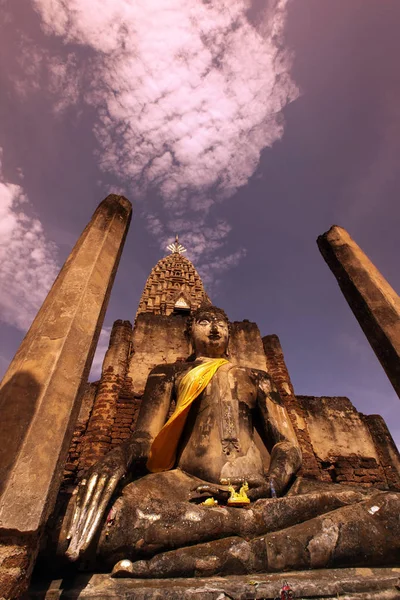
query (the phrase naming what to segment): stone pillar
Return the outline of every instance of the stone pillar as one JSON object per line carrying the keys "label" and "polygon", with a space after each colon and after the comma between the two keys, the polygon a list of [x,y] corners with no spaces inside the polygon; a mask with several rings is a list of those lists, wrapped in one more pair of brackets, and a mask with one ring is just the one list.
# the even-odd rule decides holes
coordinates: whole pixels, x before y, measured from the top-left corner
{"label": "stone pillar", "polygon": [[47,519],[54,506],[83,391],[86,383],[113,282],[131,217],[131,203],[121,196],[110,195],[101,203],[69,256],[11,363],[0,387],[1,418],[0,423],[0,542],[1,546],[0,557],[4,558],[2,576],[0,580],[0,597],[18,598],[28,583],[36,555],[40,537]]}
{"label": "stone pillar", "polygon": [[294,390],[284,358],[283,351],[278,336],[273,334],[263,337],[263,344],[267,362],[267,368],[268,372],[272,377],[278,389],[280,395],[289,415],[300,445],[302,453],[302,466],[299,474],[318,479],[330,480],[329,476],[322,471],[313,451],[303,408],[294,394]]}
{"label": "stone pillar", "polygon": [[334,225],[330,230],[318,238],[317,243],[322,255],[335,276],[344,295],[375,353],[391,382],[396,392],[400,398],[400,298],[369,259],[354,241],[345,229]]}
{"label": "stone pillar", "polygon": [[116,417],[118,399],[127,371],[132,343],[132,324],[128,321],[117,320],[113,325],[108,349],[103,362],[102,373],[86,433],[84,437],[79,464],[79,477],[83,474],[88,468],[108,452],[111,448],[113,426]]}

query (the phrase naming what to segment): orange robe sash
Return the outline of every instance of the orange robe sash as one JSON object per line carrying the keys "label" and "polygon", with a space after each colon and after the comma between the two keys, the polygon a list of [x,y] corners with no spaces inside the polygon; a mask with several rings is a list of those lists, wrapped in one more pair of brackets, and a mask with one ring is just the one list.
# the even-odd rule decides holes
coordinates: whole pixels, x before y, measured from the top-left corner
{"label": "orange robe sash", "polygon": [[191,406],[193,402],[203,391],[221,366],[229,362],[225,359],[213,359],[197,366],[190,370],[182,379],[179,385],[176,409],[155,438],[150,449],[149,457],[147,463],[148,470],[152,472],[160,472],[172,469],[175,465],[177,449],[182,432]]}

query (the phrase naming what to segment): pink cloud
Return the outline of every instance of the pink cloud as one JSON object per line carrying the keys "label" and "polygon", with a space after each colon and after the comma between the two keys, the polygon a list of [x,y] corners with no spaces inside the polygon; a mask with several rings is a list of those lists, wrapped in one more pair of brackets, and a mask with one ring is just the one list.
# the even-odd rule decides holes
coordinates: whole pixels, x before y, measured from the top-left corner
{"label": "pink cloud", "polygon": [[55,245],[47,239],[40,221],[36,218],[28,214],[29,202],[21,186],[16,184],[5,181],[2,175],[0,162],[0,319],[24,331],[30,326],[31,322],[50,288],[58,273],[59,268],[56,261],[57,249]]}
{"label": "pink cloud", "polygon": [[[282,137],[284,128],[282,109],[299,94],[290,76],[291,57],[283,50],[283,30],[285,25],[287,0],[277,0],[268,3],[261,19],[255,25],[247,16],[252,3],[246,0],[223,0],[204,2],[197,0],[139,0],[133,3],[122,0],[33,0],[46,32],[63,38],[66,42],[90,48],[93,53],[83,98],[98,111],[95,129],[100,148],[98,157],[101,168],[128,183],[134,195],[141,199],[151,189],[157,192],[164,217],[153,215],[161,219],[165,238],[174,232],[175,219],[182,217],[191,222],[192,238],[204,224],[205,215],[209,214],[215,201],[229,198],[252,177],[259,163],[261,151]],[[53,60],[51,67],[56,87],[68,81],[70,102],[78,102],[80,95],[76,84],[80,76],[73,55],[69,54],[65,65]],[[220,242],[229,233],[220,229]],[[198,244],[192,251],[198,255]]]}

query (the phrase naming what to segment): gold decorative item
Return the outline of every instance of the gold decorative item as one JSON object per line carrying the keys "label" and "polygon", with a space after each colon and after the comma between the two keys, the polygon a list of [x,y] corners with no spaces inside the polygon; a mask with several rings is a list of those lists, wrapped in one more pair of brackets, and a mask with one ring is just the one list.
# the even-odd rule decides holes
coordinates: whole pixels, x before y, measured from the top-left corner
{"label": "gold decorative item", "polygon": [[210,497],[205,500],[205,501],[201,503],[201,505],[210,507],[218,505],[218,501],[213,498],[214,497]]}
{"label": "gold decorative item", "polygon": [[229,480],[222,479],[221,484],[228,483],[228,489],[231,494],[227,502],[227,506],[233,506],[240,507],[248,505],[251,502],[247,495],[247,491],[249,490],[249,484],[245,480],[237,493],[235,489],[231,484]]}

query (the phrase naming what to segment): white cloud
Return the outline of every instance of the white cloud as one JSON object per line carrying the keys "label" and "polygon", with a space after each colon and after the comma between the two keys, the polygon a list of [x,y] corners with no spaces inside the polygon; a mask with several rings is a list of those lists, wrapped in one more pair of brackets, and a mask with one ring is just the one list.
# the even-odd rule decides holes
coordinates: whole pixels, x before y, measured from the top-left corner
{"label": "white cloud", "polygon": [[[83,46],[91,51],[90,68],[86,68],[84,100],[98,111],[95,132],[100,145],[99,162],[103,169],[130,183],[134,193],[141,199],[151,188],[161,200],[161,205],[150,209],[149,228],[158,235],[172,235],[177,217],[191,222],[193,254],[198,256],[202,245],[209,250],[216,239],[200,240],[197,233],[216,200],[228,198],[240,187],[246,184],[257,168],[261,151],[282,137],[284,128],[281,111],[286,104],[297,97],[298,91],[290,77],[290,57],[283,49],[282,36],[286,15],[287,0],[270,0],[256,25],[248,17],[250,0],[139,0],[132,2],[121,0],[32,0],[46,32],[62,37],[65,42]],[[51,68],[57,90],[67,85],[68,102],[78,102],[82,65],[69,53],[65,64],[53,60]],[[228,234],[219,227],[219,248]]]}
{"label": "white cloud", "polygon": [[57,249],[55,245],[46,238],[41,222],[36,218],[28,215],[29,202],[21,186],[4,181],[2,174],[0,161],[0,320],[24,330],[28,328],[51,286],[59,270],[56,259]]}

